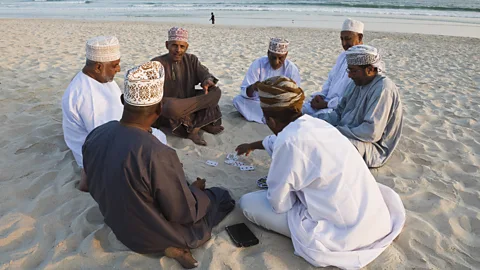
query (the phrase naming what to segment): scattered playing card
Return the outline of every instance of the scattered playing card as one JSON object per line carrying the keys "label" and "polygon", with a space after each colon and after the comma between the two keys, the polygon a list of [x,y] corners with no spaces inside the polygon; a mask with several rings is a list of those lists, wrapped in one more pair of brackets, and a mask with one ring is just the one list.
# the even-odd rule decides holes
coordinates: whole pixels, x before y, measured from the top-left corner
{"label": "scattered playing card", "polygon": [[227,153],[226,159],[228,160],[232,160],[237,161],[238,159],[238,155],[235,153],[229,153],[228,155]]}
{"label": "scattered playing card", "polygon": [[219,163],[214,161],[208,160],[207,160],[206,164],[210,166],[216,167],[218,164]]}
{"label": "scattered playing card", "polygon": [[235,161],[232,165],[236,167],[240,167],[245,165],[243,162]]}
{"label": "scattered playing card", "polygon": [[232,164],[236,161],[227,159],[226,161],[225,159],[225,163],[229,165],[234,165]]}
{"label": "scattered playing card", "polygon": [[253,171],[255,169],[254,166],[240,166],[240,168],[239,166],[240,170],[245,171]]}

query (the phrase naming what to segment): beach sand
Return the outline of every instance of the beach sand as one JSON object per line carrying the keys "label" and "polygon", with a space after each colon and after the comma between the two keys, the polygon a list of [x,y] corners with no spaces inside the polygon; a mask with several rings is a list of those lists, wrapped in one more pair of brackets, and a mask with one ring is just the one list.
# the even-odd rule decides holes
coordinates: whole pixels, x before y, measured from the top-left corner
{"label": "beach sand", "polygon": [[[84,44],[87,39],[99,35],[117,35],[122,45],[122,70],[115,79],[122,89],[124,71],[165,52],[166,33],[171,24],[140,22],[96,22],[49,20],[8,20],[0,20],[0,157],[0,269],[182,269],[173,259],[135,254],[120,243],[106,225],[97,205],[89,194],[78,191],[75,187],[80,178],[79,170],[63,139],[61,97],[69,82],[84,65]],[[404,130],[399,146],[386,166],[373,171],[377,181],[391,187],[399,193],[407,210],[407,220],[404,230],[389,248],[366,268],[371,269],[480,269],[480,90],[479,39],[412,34],[371,33],[366,25],[365,43],[383,49],[388,75],[400,88],[404,109]],[[168,142],[177,152],[189,178],[206,177],[208,186],[222,186],[230,189],[235,199],[248,192],[257,190],[255,180],[267,174],[270,160],[266,153],[257,151],[244,161],[257,167],[254,172],[244,172],[223,163],[225,156],[242,143],[260,139],[271,133],[266,126],[244,121],[232,105],[232,98],[239,93],[239,87],[250,64],[256,58],[266,54],[268,39],[274,36],[286,37],[291,41],[289,59],[296,63],[301,72],[303,89],[309,94],[320,90],[341,49],[338,31],[315,29],[199,26],[186,25],[190,33],[190,53],[194,53],[219,79],[223,94],[220,104],[226,131],[218,136],[206,134],[207,147],[196,146],[191,141],[168,136]],[[238,207],[213,231],[211,240],[192,252],[200,264],[199,269],[315,269],[303,259],[294,255],[291,240],[248,223]],[[248,248],[235,248],[223,227],[245,221],[260,240],[260,245]],[[218,167],[210,167],[205,164],[206,159],[219,161]]]}

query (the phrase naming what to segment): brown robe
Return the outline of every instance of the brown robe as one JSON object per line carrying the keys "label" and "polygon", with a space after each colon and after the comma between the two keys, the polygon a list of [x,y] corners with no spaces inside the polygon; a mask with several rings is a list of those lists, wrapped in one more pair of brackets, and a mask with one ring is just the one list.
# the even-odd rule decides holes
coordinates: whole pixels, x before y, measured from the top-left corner
{"label": "brown robe", "polygon": [[151,60],[158,61],[163,64],[165,71],[164,97],[163,100],[164,107],[162,115],[152,126],[157,127],[168,125],[172,128],[173,133],[180,136],[186,136],[195,128],[200,128],[209,124],[220,125],[222,116],[218,104],[221,94],[221,90],[217,87],[211,87],[206,95],[203,90],[196,90],[195,87],[210,77],[215,83],[218,81],[209,71],[205,66],[203,66],[195,55],[185,53],[181,61],[176,62],[172,61],[168,54],[162,55]]}
{"label": "brown robe", "polygon": [[212,227],[218,224],[234,207],[235,203],[227,190],[215,187],[202,191],[186,182],[182,166],[174,149],[163,144],[151,134],[138,128],[125,126],[116,121],[111,121],[94,129],[88,136],[83,146],[83,157],[89,192],[98,204],[105,221],[120,241],[133,251],[140,253],[158,253],[164,251],[167,247],[196,248],[210,239]]}

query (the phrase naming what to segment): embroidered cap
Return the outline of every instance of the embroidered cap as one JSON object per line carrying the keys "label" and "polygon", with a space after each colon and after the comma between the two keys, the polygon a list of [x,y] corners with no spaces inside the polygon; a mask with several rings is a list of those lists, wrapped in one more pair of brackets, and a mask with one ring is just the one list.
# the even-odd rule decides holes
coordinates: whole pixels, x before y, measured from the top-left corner
{"label": "embroidered cap", "polygon": [[124,99],[127,104],[134,106],[151,106],[160,103],[163,97],[164,87],[164,76],[165,74],[163,66],[159,61],[150,61],[127,71],[124,82]]}
{"label": "embroidered cap", "polygon": [[281,38],[271,38],[270,41],[268,50],[273,53],[280,54],[285,54],[289,51],[288,50],[289,41],[285,39]]}
{"label": "embroidered cap", "polygon": [[86,59],[97,62],[109,62],[119,60],[121,55],[120,52],[120,47],[119,42],[117,38],[113,36],[99,36],[86,41]]}
{"label": "embroidered cap", "polygon": [[188,32],[186,29],[179,27],[172,27],[168,32],[168,41],[181,41],[188,42]]}

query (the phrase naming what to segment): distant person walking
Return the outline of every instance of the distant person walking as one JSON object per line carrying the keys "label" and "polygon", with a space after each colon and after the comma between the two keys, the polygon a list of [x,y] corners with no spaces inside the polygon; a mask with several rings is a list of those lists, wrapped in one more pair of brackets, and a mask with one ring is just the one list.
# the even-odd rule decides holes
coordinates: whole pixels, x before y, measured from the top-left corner
{"label": "distant person walking", "polygon": [[215,24],[215,17],[213,12],[211,12],[211,17],[209,21],[212,21],[212,24]]}

